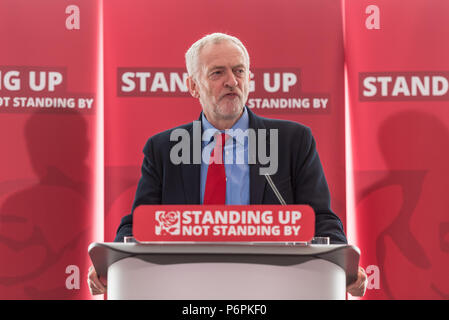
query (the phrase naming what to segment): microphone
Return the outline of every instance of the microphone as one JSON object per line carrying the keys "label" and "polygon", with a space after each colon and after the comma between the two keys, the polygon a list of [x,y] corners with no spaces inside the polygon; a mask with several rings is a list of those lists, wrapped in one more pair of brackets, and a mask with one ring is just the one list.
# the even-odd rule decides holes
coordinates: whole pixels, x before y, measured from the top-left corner
{"label": "microphone", "polygon": [[286,205],[286,203],[284,199],[275,185],[271,178],[268,174],[264,174],[265,177],[268,183],[275,194],[277,198],[281,205]]}

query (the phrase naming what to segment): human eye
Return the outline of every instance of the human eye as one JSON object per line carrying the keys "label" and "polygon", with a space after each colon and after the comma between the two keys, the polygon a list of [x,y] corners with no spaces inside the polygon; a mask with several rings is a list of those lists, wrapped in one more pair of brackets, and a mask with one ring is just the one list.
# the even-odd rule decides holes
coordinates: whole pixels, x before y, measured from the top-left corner
{"label": "human eye", "polygon": [[234,71],[237,75],[241,76],[245,74],[245,69],[243,68],[238,68]]}
{"label": "human eye", "polygon": [[222,73],[222,70],[216,69],[217,70],[212,70],[209,74],[210,77],[215,78],[219,77]]}

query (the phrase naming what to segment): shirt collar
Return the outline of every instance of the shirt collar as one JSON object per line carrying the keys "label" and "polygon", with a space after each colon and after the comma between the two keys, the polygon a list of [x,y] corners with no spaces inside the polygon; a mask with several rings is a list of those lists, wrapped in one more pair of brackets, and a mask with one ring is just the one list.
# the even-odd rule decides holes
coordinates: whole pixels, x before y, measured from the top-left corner
{"label": "shirt collar", "polygon": [[[223,132],[215,128],[206,118],[203,111],[201,117],[203,132],[203,139],[202,143],[203,147],[211,142],[212,138],[217,131]],[[236,134],[235,130],[239,129],[244,132],[249,129],[249,120],[248,113],[246,107],[244,107],[243,114],[235,124],[230,128],[235,132],[230,132],[232,137],[234,141],[240,142],[241,140],[234,137]],[[224,132],[228,133],[226,129]]]}

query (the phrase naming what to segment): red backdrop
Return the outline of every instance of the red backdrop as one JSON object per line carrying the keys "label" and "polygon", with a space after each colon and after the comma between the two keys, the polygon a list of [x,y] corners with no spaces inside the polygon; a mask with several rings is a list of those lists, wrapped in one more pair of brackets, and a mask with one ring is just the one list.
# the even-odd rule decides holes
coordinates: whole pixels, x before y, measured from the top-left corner
{"label": "red backdrop", "polygon": [[[6,0],[0,2],[0,39],[2,46],[0,53],[0,95],[2,102],[0,109],[0,148],[3,152],[0,161],[0,299],[80,299],[91,297],[85,281],[89,264],[87,246],[99,236],[96,232],[95,200],[97,145],[97,114],[98,18],[99,10],[97,1],[40,1]],[[71,20],[72,11],[66,8],[75,3],[82,14],[80,29],[70,29],[77,24]],[[80,99],[91,99],[91,107],[84,107]],[[35,72],[35,81],[31,83],[31,72]],[[49,76],[54,76],[55,81],[49,82]],[[40,99],[45,99],[39,107]]]}
{"label": "red backdrop", "polygon": [[[332,195],[332,207],[345,224],[351,225],[350,240],[362,250],[361,266],[368,267],[369,285],[366,299],[449,298],[449,279],[444,276],[449,260],[449,204],[445,195],[448,178],[449,72],[449,4],[443,0],[409,0],[406,5],[397,0],[355,1],[318,0],[314,1],[263,0],[192,1],[46,0],[3,0],[0,4],[0,147],[3,151],[0,160],[0,255],[5,263],[0,263],[0,298],[39,299],[53,298],[72,299],[90,298],[85,280],[89,263],[86,246],[93,241],[112,241],[121,217],[129,213],[140,174],[143,146],[151,135],[198,118],[201,109],[197,100],[188,96],[181,82],[185,72],[184,53],[193,42],[209,32],[225,32],[236,36],[244,42],[250,54],[254,85],[249,104],[256,113],[269,117],[298,121],[312,128]],[[264,73],[274,79],[276,72],[297,80],[287,91],[268,92],[263,84]],[[302,102],[300,108],[267,108],[271,103],[291,104],[293,100]],[[345,134],[352,146],[345,160]],[[135,72],[149,72],[146,84]],[[346,185],[350,201],[346,212]],[[344,76],[345,62],[348,70],[346,82]],[[349,116],[345,124],[345,106]]]}
{"label": "red backdrop", "polygon": [[[275,5],[270,1],[197,1],[181,2],[172,0],[166,1],[138,1],[124,3],[120,1],[107,1],[104,8],[105,30],[105,186],[105,240],[113,240],[120,218],[130,210],[140,172],[140,166],[143,158],[142,149],[147,139],[152,135],[178,125],[198,119],[201,109],[199,102],[180,90],[151,93],[154,73],[164,71],[167,79],[169,71],[185,72],[184,54],[192,43],[208,33],[223,32],[235,35],[243,41],[249,52],[251,61],[251,69],[255,75],[255,92],[250,93],[250,99],[307,98],[328,99],[326,108],[277,109],[252,109],[257,113],[270,117],[294,120],[310,126],[315,136],[333,198],[333,208],[345,223],[344,99],[342,22],[340,3],[336,1],[276,1]],[[272,82],[275,73],[291,72],[297,75],[297,84],[287,93],[269,93],[263,89],[263,73],[270,73]],[[136,82],[134,91],[122,78],[124,72],[150,72],[146,89],[141,91],[141,82]],[[254,106],[263,104],[254,100]]]}
{"label": "red backdrop", "polygon": [[[449,43],[447,39],[449,27],[449,3],[445,1],[428,1],[410,0],[406,5],[401,1],[347,1],[345,6],[347,43],[346,60],[348,67],[349,91],[352,132],[357,242],[363,253],[361,262],[363,266],[372,265],[379,267],[380,275],[378,288],[367,292],[366,299],[449,299],[449,278],[445,276],[449,260],[449,203],[447,195],[449,170],[449,94],[447,90],[449,63]],[[367,29],[365,20],[375,18],[375,11],[366,12],[366,8],[374,3],[377,7],[379,15],[379,29]],[[371,27],[375,21],[369,20]]]}

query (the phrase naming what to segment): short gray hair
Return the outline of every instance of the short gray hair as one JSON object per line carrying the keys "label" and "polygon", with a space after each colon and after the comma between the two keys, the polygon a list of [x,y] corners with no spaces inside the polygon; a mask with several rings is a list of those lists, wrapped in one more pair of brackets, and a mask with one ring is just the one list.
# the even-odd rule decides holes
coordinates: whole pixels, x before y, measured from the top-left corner
{"label": "short gray hair", "polygon": [[241,48],[243,52],[247,62],[248,69],[250,65],[250,60],[249,55],[247,50],[241,41],[237,38],[233,36],[227,34],[221,33],[213,33],[205,36],[194,43],[187,51],[185,55],[186,66],[187,70],[189,76],[196,78],[198,71],[199,55],[201,50],[206,44],[211,43],[219,43],[223,41],[230,41],[234,43]]}

